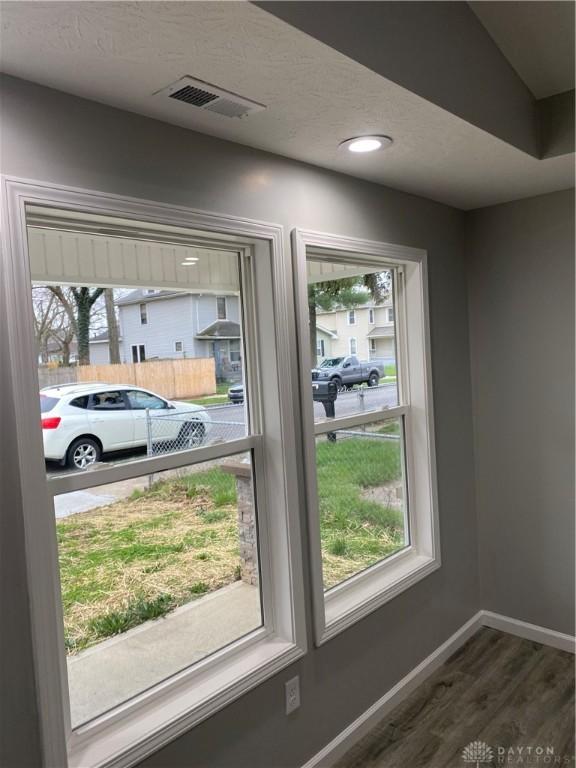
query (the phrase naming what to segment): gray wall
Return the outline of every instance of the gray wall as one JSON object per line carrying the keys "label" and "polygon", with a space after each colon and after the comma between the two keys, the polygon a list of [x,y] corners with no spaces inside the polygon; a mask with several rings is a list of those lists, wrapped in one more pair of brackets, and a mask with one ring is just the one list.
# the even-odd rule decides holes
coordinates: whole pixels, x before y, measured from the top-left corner
{"label": "gray wall", "polygon": [[[417,197],[200,135],[7,77],[2,86],[3,124],[1,158],[4,173],[220,212],[283,224],[288,248],[290,229],[298,227],[425,248],[429,251],[431,325],[442,555],[442,568],[318,650],[311,649],[306,657],[145,761],[146,767],[274,768],[300,766],[472,616],[479,609],[466,280],[464,252],[464,213]],[[13,708],[24,714],[15,719],[9,735],[13,752],[28,756],[37,744],[33,692],[30,681],[25,600],[14,603],[14,623],[3,623],[5,652],[13,658],[9,674],[23,681],[12,693]],[[302,707],[288,719],[283,713],[283,682],[298,672],[301,676]],[[3,498],[13,513],[4,540],[18,537],[19,491],[8,481]],[[1,599],[13,599],[13,585],[7,579]],[[3,426],[4,441],[10,442],[10,427]],[[0,323],[0,345],[6,328]],[[300,512],[304,528],[304,508],[300,500]],[[0,680],[0,690],[6,690],[5,680]]]}
{"label": "gray wall", "polygon": [[481,575],[481,607],[572,635],[574,628],[574,192],[565,191],[483,209],[469,214],[470,303],[478,516]]}
{"label": "gray wall", "polygon": [[[22,478],[17,453],[14,449],[14,440],[0,439],[0,698],[0,766],[12,768],[31,768],[38,765],[39,735],[36,703],[32,694],[34,689],[33,660],[28,609],[29,601],[26,586],[26,564],[21,555],[24,544],[24,527],[18,506],[19,488]],[[12,385],[10,379],[10,357],[5,330],[7,326],[4,278],[0,267],[0,349],[0,401],[7,405],[12,397]],[[15,427],[15,417],[13,408],[5,407],[2,418],[2,432],[7,435],[13,434]]]}

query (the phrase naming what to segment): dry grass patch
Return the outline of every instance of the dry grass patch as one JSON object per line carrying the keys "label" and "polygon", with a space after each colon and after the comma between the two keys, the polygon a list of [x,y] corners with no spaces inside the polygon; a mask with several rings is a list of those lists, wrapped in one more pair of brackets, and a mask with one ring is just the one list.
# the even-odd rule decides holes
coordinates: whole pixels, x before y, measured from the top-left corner
{"label": "dry grass patch", "polygon": [[58,528],[61,574],[67,647],[71,651],[79,650],[150,619],[159,617],[190,600],[231,583],[239,578],[237,510],[234,478],[215,468],[156,484],[148,491],[137,491],[128,499],[59,521]]}

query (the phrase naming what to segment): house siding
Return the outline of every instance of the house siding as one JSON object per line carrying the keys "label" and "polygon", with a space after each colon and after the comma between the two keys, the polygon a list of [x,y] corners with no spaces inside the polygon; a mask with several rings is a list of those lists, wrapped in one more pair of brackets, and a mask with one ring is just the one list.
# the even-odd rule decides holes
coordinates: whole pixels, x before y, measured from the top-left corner
{"label": "house siding", "polygon": [[94,365],[105,365],[110,363],[109,346],[107,342],[103,343],[99,342],[97,343],[90,343],[90,363]]}
{"label": "house siding", "polygon": [[[361,307],[355,307],[355,325],[348,325],[348,310],[341,309],[329,312],[319,312],[317,316],[318,323],[337,334],[337,338],[330,339],[330,344],[326,344],[326,356],[344,356],[350,354],[350,339],[355,338],[357,342],[357,355],[360,359],[383,358],[391,360],[395,358],[394,337],[376,339],[376,351],[370,351],[370,341],[368,334],[377,327],[388,327],[393,329],[394,323],[388,322],[388,308],[392,308],[392,302],[388,301],[381,305],[375,306],[371,304]],[[374,323],[369,322],[369,309],[374,309]],[[318,338],[327,336],[318,331]]]}
{"label": "house siding", "polygon": [[[128,363],[132,362],[132,353],[131,349],[133,345],[145,345],[146,359],[205,356],[205,351],[200,347],[195,339],[195,314],[193,310],[195,297],[188,295],[178,297],[156,300],[152,297],[139,303],[120,306],[120,325],[122,337],[121,352],[122,362]],[[142,325],[140,318],[140,303],[146,303],[148,324]],[[175,341],[183,341],[183,352],[175,353]]]}

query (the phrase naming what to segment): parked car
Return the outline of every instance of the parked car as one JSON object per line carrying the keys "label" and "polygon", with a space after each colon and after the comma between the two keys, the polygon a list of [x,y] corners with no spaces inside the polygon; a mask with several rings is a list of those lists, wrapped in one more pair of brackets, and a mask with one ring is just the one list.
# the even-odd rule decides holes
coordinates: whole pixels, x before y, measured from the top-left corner
{"label": "parked car", "polygon": [[41,421],[42,426],[45,458],[57,461],[74,469],[85,469],[100,460],[103,453],[146,446],[148,441],[147,410],[153,411],[160,416],[172,411],[174,415],[162,420],[161,438],[182,446],[183,442],[190,446],[201,444],[209,431],[211,419],[203,407],[185,402],[171,401],[149,391],[127,385],[117,385],[95,382],[83,384],[79,383],[45,388],[40,391]]}
{"label": "parked car", "polygon": [[373,362],[362,362],[354,355],[339,357],[327,358],[316,368],[312,369],[312,381],[322,380],[334,382],[339,390],[344,387],[362,383],[366,383],[370,386],[377,386],[381,377],[384,373],[384,367]]}
{"label": "parked car", "polygon": [[244,386],[241,384],[233,386],[228,389],[228,398],[231,403],[240,404],[244,402]]}

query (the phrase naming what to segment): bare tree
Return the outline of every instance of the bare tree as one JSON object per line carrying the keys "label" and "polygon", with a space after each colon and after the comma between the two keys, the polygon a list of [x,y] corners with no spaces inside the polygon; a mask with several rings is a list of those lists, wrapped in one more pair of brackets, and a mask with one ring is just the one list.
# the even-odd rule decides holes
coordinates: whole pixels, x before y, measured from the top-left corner
{"label": "bare tree", "polygon": [[40,358],[43,363],[47,363],[49,358],[49,344],[55,323],[58,323],[58,316],[62,309],[56,298],[51,292],[46,290],[43,286],[33,288],[32,293],[33,315],[34,328],[37,351]]}
{"label": "bare tree", "polygon": [[109,360],[111,364],[117,364],[121,363],[120,356],[119,331],[114,302],[114,289],[110,288],[104,290],[105,309],[108,332],[109,356]]}
{"label": "bare tree", "polygon": [[72,287],[65,293],[61,286],[49,286],[50,291],[58,298],[64,307],[68,316],[75,328],[78,345],[78,361],[80,365],[86,365],[90,363],[89,339],[91,318],[95,302],[104,293],[104,288]]}

